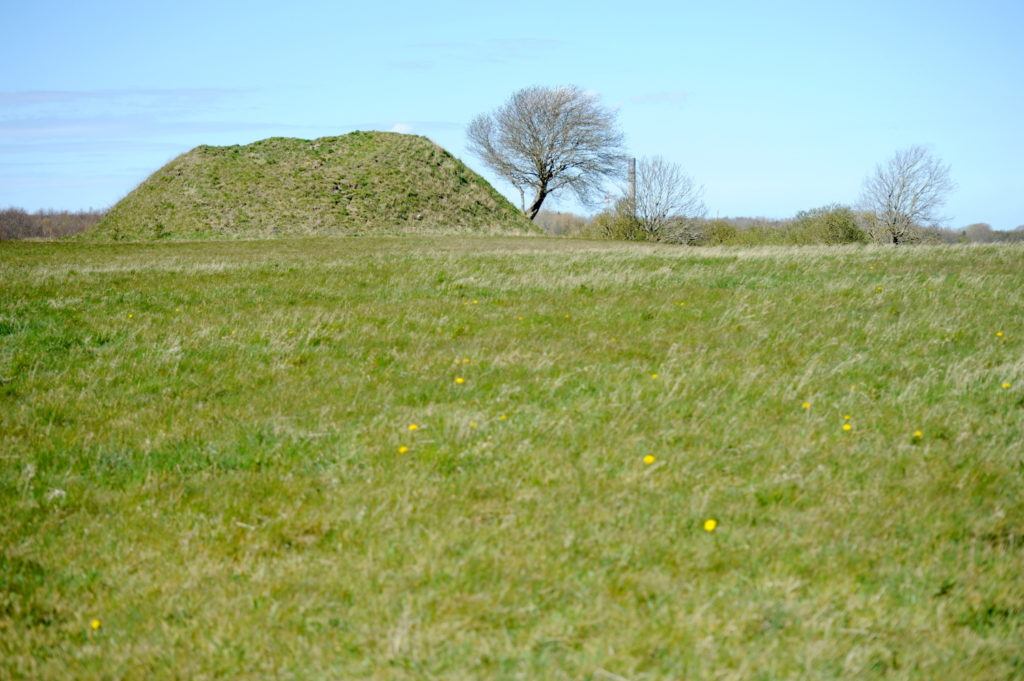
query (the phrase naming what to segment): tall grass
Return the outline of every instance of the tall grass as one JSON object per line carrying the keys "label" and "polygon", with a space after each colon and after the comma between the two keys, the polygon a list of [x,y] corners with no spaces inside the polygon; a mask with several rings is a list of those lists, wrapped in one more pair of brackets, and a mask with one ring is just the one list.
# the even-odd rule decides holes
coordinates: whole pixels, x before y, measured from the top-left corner
{"label": "tall grass", "polygon": [[0,243],[0,678],[737,679],[1012,679],[1024,676],[1024,396],[1024,250],[1018,247],[884,249],[872,247],[709,249],[529,238],[408,237],[160,244]]}

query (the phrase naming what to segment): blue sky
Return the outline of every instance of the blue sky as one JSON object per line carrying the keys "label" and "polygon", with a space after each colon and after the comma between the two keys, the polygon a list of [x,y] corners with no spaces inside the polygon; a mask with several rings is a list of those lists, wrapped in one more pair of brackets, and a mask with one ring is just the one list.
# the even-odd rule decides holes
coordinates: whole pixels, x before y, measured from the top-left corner
{"label": "blue sky", "polygon": [[[478,170],[518,203],[514,190],[496,181],[466,149],[465,126],[476,114],[493,110],[523,86],[573,84],[598,93],[603,104],[616,109],[630,150],[637,157],[658,155],[679,164],[703,186],[710,215],[784,217],[831,202],[855,203],[865,176],[899,149],[919,143],[950,165],[957,187],[944,209],[952,227],[983,221],[1005,230],[1024,224],[1024,4],[1020,0],[807,2],[653,2],[520,2],[496,4],[464,1],[335,3],[329,2],[69,2],[0,0],[0,167],[0,207],[75,209],[110,206],[168,160],[200,144],[242,144],[273,136],[312,138],[363,129],[394,130],[426,135]],[[550,208],[580,210],[568,197]]]}

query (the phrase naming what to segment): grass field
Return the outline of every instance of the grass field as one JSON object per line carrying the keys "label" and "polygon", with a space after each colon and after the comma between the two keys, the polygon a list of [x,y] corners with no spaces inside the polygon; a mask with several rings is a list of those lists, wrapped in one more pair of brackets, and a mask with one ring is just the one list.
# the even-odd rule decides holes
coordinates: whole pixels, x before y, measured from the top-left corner
{"label": "grass field", "polygon": [[585,679],[589,680],[1024,679],[1024,247],[694,249],[534,238],[403,237],[158,244],[0,243],[0,679]]}

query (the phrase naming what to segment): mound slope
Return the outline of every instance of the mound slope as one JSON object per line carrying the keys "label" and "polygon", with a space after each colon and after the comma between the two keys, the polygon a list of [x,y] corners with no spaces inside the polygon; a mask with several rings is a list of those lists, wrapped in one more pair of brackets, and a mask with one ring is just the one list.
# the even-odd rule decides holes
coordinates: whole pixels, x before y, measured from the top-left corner
{"label": "mound slope", "polygon": [[126,240],[269,237],[273,236],[413,232],[525,233],[539,231],[489,183],[448,152],[424,137],[382,132],[355,132],[342,136],[316,139],[272,138],[241,146],[200,146],[174,159],[147,179],[110,210],[105,218],[82,237],[103,240]]}

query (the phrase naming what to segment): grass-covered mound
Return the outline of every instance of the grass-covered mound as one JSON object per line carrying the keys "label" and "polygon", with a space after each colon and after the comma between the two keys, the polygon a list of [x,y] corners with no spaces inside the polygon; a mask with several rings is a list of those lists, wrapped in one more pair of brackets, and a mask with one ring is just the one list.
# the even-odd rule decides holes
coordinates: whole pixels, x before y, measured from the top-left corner
{"label": "grass-covered mound", "polygon": [[242,146],[199,146],[168,163],[112,208],[108,215],[83,237],[104,240],[244,238],[276,236],[444,231],[482,233],[530,232],[535,228],[522,214],[482,178],[449,153],[424,137],[380,132],[355,132],[342,136],[316,139],[272,138]]}

